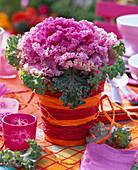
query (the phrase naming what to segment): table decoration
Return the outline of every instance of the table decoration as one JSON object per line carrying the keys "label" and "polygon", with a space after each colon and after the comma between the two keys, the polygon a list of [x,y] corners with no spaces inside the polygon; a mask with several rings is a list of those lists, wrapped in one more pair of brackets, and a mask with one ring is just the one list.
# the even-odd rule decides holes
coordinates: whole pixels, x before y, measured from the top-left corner
{"label": "table decoration", "polygon": [[8,148],[13,151],[18,150],[16,151],[27,149],[29,146],[27,142],[25,141],[28,139],[35,139],[36,133],[37,120],[36,117],[30,114],[24,113],[13,113],[15,114],[11,114],[4,116],[4,118],[2,120],[3,138],[5,147]]}
{"label": "table decoration", "polygon": [[[102,143],[104,143],[112,147],[117,148],[126,148],[130,143],[132,138],[130,137],[131,133],[131,129],[129,127],[125,126],[125,125],[121,127],[117,127],[115,124],[112,128],[110,137],[106,140]],[[91,137],[90,135],[90,137],[86,137],[87,143],[95,143],[105,137],[109,134],[109,127],[105,126],[105,124],[101,122],[98,122],[98,123],[94,125],[93,130],[90,130]]]}
{"label": "table decoration", "polygon": [[[116,76],[118,77],[114,78],[111,80],[108,78],[106,79],[109,84],[110,82],[111,86],[111,93],[112,101],[120,105],[121,105],[121,102],[120,93],[121,92],[123,95],[123,97],[127,99],[131,104],[132,105],[138,105],[138,94],[137,94],[133,91],[128,89],[126,85],[128,84],[129,78],[127,75],[128,74],[123,74],[123,76]],[[119,93],[119,90],[117,89],[120,89],[120,91]]]}
{"label": "table decoration", "polygon": [[138,24],[137,22],[138,18],[138,14],[130,14],[126,15],[123,15],[118,17],[116,20],[117,25],[118,29],[122,36],[125,43],[126,42],[128,44],[131,50],[129,50],[135,52],[135,54],[138,53],[137,43],[138,43],[137,37],[138,35]]}
{"label": "table decoration", "polygon": [[122,57],[125,63],[125,65],[126,71],[125,71],[127,74],[129,78],[128,84],[134,86],[138,86],[138,83],[136,79],[132,79],[134,78],[131,76],[130,68],[129,70],[128,60],[130,57],[131,56],[137,53],[132,53],[127,55],[127,48],[129,52],[130,51],[126,46],[125,44],[125,46],[126,52],[124,56]]}
{"label": "table decoration", "polygon": [[7,97],[4,97],[4,95],[11,93],[11,92],[12,91],[7,89],[7,84],[5,83],[0,83],[0,135],[2,131],[2,118],[6,115],[13,113],[18,113],[19,106],[19,102],[15,99]]}
{"label": "table decoration", "polygon": [[16,78],[18,73],[17,70],[15,70],[12,66],[7,63],[9,62],[5,57],[4,59],[4,54],[5,50],[3,48],[0,62],[0,78],[6,79],[15,78]]}
{"label": "table decoration", "polygon": [[128,59],[133,55],[137,54],[138,52],[137,44],[138,42],[137,38],[136,38],[138,34],[138,26],[137,22],[138,18],[138,14],[129,14],[127,15],[123,15],[117,18],[116,21],[118,29],[121,34],[123,38],[123,43],[124,41],[126,51],[124,56],[123,57],[123,58],[126,63],[126,71],[129,76],[129,82],[127,82],[131,85],[138,86],[138,83],[131,74],[131,72],[128,65]]}
{"label": "table decoration", "polygon": [[13,66],[12,66],[8,64],[8,60],[5,58],[4,57],[4,53],[5,51],[7,38],[10,36],[10,33],[4,30],[3,29],[4,28],[0,28],[2,30],[3,30],[2,33],[2,35],[0,39],[0,78],[7,79],[14,78],[16,77],[18,72],[16,72],[18,71],[14,69]]}
{"label": "table decoration", "polygon": [[131,58],[128,59],[128,63],[131,75],[135,80],[137,80],[138,83],[138,54],[136,54],[129,57]]}
{"label": "table decoration", "polygon": [[13,113],[17,113],[19,108],[19,102],[15,99],[3,97],[0,97],[0,131],[2,131],[2,118],[6,115]]}
{"label": "table decoration", "polygon": [[119,149],[115,149],[105,144],[103,144],[99,145],[94,143],[89,143],[91,144],[88,144],[84,153],[82,157],[81,165],[80,166],[79,170],[91,170],[91,169],[95,170],[99,169],[106,170],[115,170],[113,169],[120,170],[130,170],[131,166],[133,163],[135,159],[134,157],[136,152],[136,150],[129,150]]}
{"label": "table decoration", "polygon": [[[27,142],[29,146],[29,148],[25,150],[19,151],[14,151],[14,152],[8,149],[8,148],[5,150],[0,151],[0,166],[4,165],[9,167],[9,165],[11,170],[12,170],[12,167],[18,168],[25,167],[26,169],[27,170],[31,170],[35,169],[35,167],[40,158],[40,157],[42,154],[42,150],[41,146],[37,145],[37,144],[34,140],[28,139],[27,138]],[[8,156],[8,160],[7,158]]]}
{"label": "table decoration", "polygon": [[9,64],[13,65],[18,70],[22,70],[20,77],[23,81],[24,85],[28,87],[33,91],[38,94],[40,106],[42,114],[43,128],[47,140],[60,145],[69,145],[73,146],[85,143],[86,137],[89,133],[89,129],[93,126],[94,122],[98,115],[98,109],[101,93],[104,89],[104,82],[108,75],[111,79],[119,74],[122,76],[125,70],[124,63],[121,57],[125,51],[124,45],[122,41],[118,42],[116,36],[112,33],[108,33],[97,27],[91,22],[84,20],[78,22],[73,19],[67,19],[60,17],[55,18],[49,17],[32,28],[21,37],[20,35],[10,37],[8,41],[8,45],[6,49],[5,56],[9,61]]}
{"label": "table decoration", "polygon": [[[1,26],[0,28],[0,58],[1,56],[1,52],[2,42],[3,38],[4,30]],[[1,57],[0,60],[1,62]]]}

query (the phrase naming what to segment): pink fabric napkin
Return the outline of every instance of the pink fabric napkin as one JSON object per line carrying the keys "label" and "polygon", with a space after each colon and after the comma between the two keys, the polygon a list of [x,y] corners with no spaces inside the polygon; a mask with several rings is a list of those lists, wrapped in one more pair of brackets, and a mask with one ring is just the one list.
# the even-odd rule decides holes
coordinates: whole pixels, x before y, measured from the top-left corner
{"label": "pink fabric napkin", "polygon": [[129,150],[115,149],[105,144],[99,144],[91,143],[89,144],[88,144],[82,158],[81,163],[79,170],[130,170],[130,168],[134,162],[134,156],[136,151],[134,150]]}

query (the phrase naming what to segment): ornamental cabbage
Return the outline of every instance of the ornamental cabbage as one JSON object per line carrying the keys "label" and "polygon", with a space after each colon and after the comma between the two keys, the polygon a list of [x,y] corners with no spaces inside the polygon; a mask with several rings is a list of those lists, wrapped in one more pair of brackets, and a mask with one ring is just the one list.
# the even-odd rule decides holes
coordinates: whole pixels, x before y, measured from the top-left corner
{"label": "ornamental cabbage", "polygon": [[125,65],[121,57],[125,51],[124,44],[122,41],[118,42],[116,35],[113,33],[107,33],[104,29],[96,27],[93,23],[86,20],[82,20],[78,22],[73,19],[67,19],[60,17],[55,18],[49,17],[42,22],[33,27],[21,37],[20,35],[15,36],[13,35],[9,38],[7,42],[8,46],[6,47],[5,56],[9,61],[9,64],[13,65],[17,70],[21,69],[22,71],[20,77],[25,85],[39,94],[44,94],[49,90],[53,93],[60,92],[62,96],[58,99],[63,101],[65,107],[70,106],[71,110],[86,103],[82,98],[88,98],[91,94],[93,89],[97,89],[100,83],[105,81],[107,75],[111,79],[119,74],[122,75],[125,71]]}

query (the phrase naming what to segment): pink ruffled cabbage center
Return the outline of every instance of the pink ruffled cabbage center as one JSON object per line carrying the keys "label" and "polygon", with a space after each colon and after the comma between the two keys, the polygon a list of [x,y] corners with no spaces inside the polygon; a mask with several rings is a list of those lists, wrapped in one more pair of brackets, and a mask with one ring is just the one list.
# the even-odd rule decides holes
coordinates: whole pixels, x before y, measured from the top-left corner
{"label": "pink ruffled cabbage center", "polygon": [[64,70],[71,67],[89,72],[104,66],[104,64],[113,64],[117,57],[111,52],[111,45],[113,44],[118,45],[118,43],[116,35],[112,33],[108,33],[102,29],[97,27],[91,22],[85,21],[87,20],[82,20],[78,22],[73,19],[67,19],[60,17],[55,18],[49,17],[42,22],[38,24],[34,27],[30,29],[30,31],[25,33],[19,41],[18,45],[18,49],[21,50],[21,57],[20,66],[24,68],[27,72],[36,74],[37,76],[40,72],[44,76],[50,78],[54,76],[58,76],[64,73]]}

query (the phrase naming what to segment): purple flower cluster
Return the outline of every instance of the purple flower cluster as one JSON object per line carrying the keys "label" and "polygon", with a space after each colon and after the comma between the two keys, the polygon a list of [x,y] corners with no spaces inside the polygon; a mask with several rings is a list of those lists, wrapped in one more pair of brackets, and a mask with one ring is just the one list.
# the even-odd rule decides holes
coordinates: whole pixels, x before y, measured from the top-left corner
{"label": "purple flower cluster", "polygon": [[49,78],[54,76],[58,76],[63,74],[64,70],[70,68],[68,67],[73,67],[79,70],[84,70],[90,72],[101,67],[105,64],[113,64],[113,61],[115,61],[115,55],[112,54],[111,47],[112,44],[119,45],[116,36],[112,33],[108,33],[102,29],[99,28],[92,23],[85,20],[82,20],[78,22],[73,19],[67,19],[60,17],[55,18],[49,17],[42,22],[38,24],[34,27],[28,32],[27,31],[19,41],[18,45],[18,49],[21,50],[20,55],[21,57],[20,66],[30,73],[34,73],[36,76],[40,73],[44,76]]}

